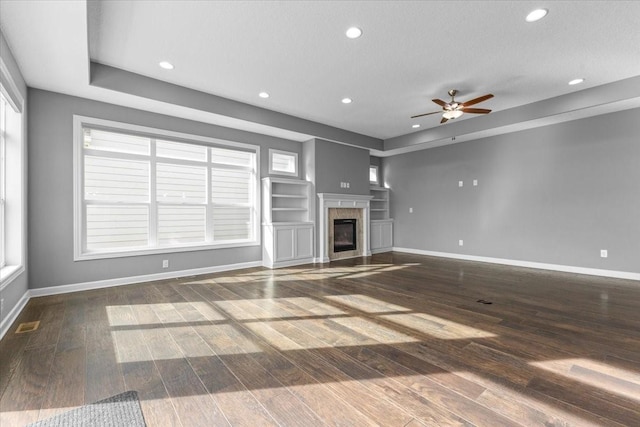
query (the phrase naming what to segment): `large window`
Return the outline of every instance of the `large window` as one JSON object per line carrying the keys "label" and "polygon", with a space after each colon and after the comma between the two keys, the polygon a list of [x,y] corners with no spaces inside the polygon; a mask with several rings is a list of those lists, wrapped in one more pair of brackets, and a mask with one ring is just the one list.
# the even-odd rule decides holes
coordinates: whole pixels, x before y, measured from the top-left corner
{"label": "large window", "polygon": [[259,244],[258,147],[81,117],[75,117],[76,147],[76,259],[84,259],[185,250],[191,250]]}
{"label": "large window", "polygon": [[1,63],[0,74],[2,82],[0,86],[0,292],[24,271],[25,247],[25,150],[25,144],[23,136],[23,100],[9,75],[5,71],[5,66]]}
{"label": "large window", "polygon": [[7,245],[5,235],[5,222],[6,188],[6,170],[7,166],[6,157],[6,110],[8,106],[4,98],[4,96],[0,95],[0,269],[6,265],[6,249]]}

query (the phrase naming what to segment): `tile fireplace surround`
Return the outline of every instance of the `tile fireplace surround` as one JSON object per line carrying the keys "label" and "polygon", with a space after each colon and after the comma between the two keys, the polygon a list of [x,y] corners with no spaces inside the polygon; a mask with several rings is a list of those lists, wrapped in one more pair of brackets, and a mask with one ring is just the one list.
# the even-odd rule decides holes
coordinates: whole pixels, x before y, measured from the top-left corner
{"label": "tile fireplace surround", "polygon": [[[370,227],[370,199],[373,197],[369,195],[359,195],[324,193],[318,193],[319,202],[318,211],[318,233],[319,247],[318,262],[325,263],[333,259],[337,259],[371,255],[369,231]],[[348,251],[336,253],[333,252],[333,220],[342,218],[357,218],[357,249],[354,251]]]}

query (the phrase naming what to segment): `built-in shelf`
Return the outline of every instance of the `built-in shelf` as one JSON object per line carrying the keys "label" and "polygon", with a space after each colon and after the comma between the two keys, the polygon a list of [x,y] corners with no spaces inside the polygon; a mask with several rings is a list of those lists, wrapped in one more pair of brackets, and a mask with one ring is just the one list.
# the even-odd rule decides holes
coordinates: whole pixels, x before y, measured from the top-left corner
{"label": "built-in shelf", "polygon": [[264,210],[263,221],[266,223],[279,223],[283,222],[290,223],[305,223],[310,222],[310,183],[304,180],[284,178],[267,177],[263,179],[263,206]]}
{"label": "built-in shelf", "polygon": [[387,252],[392,250],[393,242],[393,219],[390,218],[389,207],[389,189],[377,186],[370,186],[370,195],[372,196],[370,209],[371,213],[370,229],[371,235],[371,253]]}
{"label": "built-in shelf", "polygon": [[263,265],[272,268],[309,263],[313,262],[314,252],[314,225],[310,211],[311,203],[311,186],[309,182],[297,179],[267,177],[262,180],[263,190]]}
{"label": "built-in shelf", "polygon": [[370,186],[370,195],[373,197],[370,202],[371,220],[380,220],[389,218],[389,189],[382,187],[374,186]]}
{"label": "built-in shelf", "polygon": [[282,194],[272,194],[272,196],[270,197],[277,198],[292,198],[301,199],[305,199],[308,197],[305,195],[300,195]]}

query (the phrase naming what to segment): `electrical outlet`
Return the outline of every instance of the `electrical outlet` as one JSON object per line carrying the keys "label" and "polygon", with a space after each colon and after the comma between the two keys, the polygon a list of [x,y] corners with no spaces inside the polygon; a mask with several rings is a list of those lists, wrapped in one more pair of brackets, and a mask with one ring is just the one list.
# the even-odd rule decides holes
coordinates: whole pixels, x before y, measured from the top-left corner
{"label": "electrical outlet", "polygon": [[463,240],[459,240],[459,246],[463,246]]}
{"label": "electrical outlet", "polygon": [[346,182],[346,188],[350,188],[350,183],[348,182]]}
{"label": "electrical outlet", "polygon": [[477,186],[478,185],[478,181],[479,180],[475,179],[473,181],[473,186]]}
{"label": "electrical outlet", "polygon": [[409,213],[413,213],[413,209],[411,206],[409,209]]}
{"label": "electrical outlet", "polygon": [[169,266],[169,260],[163,260],[162,263],[162,268],[168,268]]}
{"label": "electrical outlet", "polygon": [[602,249],[601,251],[600,249],[600,254],[601,258],[607,258],[608,256],[608,250],[604,249]]}
{"label": "electrical outlet", "polygon": [[458,184],[459,187],[463,187],[463,181],[459,181]]}

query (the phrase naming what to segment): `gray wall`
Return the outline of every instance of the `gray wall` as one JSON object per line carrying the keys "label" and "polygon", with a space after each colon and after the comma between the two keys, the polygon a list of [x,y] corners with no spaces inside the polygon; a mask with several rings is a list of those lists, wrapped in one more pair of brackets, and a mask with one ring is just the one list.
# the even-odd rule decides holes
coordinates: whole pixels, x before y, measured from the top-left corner
{"label": "gray wall", "polygon": [[[312,194],[314,194],[311,210],[315,215],[318,219],[317,193],[331,193],[365,195],[369,195],[369,185],[368,176],[370,156],[368,150],[331,142],[320,139],[313,139],[303,143],[303,162],[306,172],[303,176],[312,183]],[[315,256],[319,251],[319,228],[316,223]],[[340,188],[340,182],[350,182],[350,188]]]}
{"label": "gray wall", "polygon": [[[394,246],[407,248],[619,271],[640,272],[640,112],[640,108],[540,128],[385,158],[383,168],[384,179],[391,186],[391,215],[395,218]],[[600,249],[608,249],[608,259],[600,258]],[[458,239],[464,239],[464,247],[458,246]],[[471,186],[474,179],[478,180],[478,187]],[[457,187],[460,180],[464,182],[463,188]],[[411,206],[415,213],[408,213]]]}
{"label": "gray wall", "polygon": [[[261,175],[268,174],[268,149],[273,148],[302,153],[301,143],[137,110],[30,88],[29,93],[29,132],[30,138],[29,167],[29,224],[31,232],[29,237],[30,277],[30,288],[38,288],[142,275],[255,261],[261,261],[262,251],[260,246],[140,256],[73,262],[73,144],[72,115],[76,114],[180,132],[261,145]],[[169,259],[170,269],[161,269],[162,259]]]}
{"label": "gray wall", "polygon": [[[16,305],[28,289],[28,256],[24,261],[26,270],[11,282],[7,285],[1,283],[0,288],[4,288],[0,291],[0,297],[3,301],[3,308],[0,313],[0,324]],[[26,145],[28,136],[26,132],[27,114],[27,87],[17,64],[2,32],[0,30],[0,52],[2,59],[25,102],[23,107],[22,118],[24,124],[23,133],[24,142]],[[28,233],[27,215],[26,206],[25,204],[24,218],[23,223]],[[26,184],[27,165],[25,158],[25,186]],[[23,243],[27,246],[27,240]]]}
{"label": "gray wall", "polygon": [[[317,193],[333,193],[369,195],[369,186],[368,175],[370,154],[368,150],[335,143],[325,140],[315,139],[315,176],[316,180],[315,185]],[[340,188],[340,182],[350,182],[350,188]]]}

